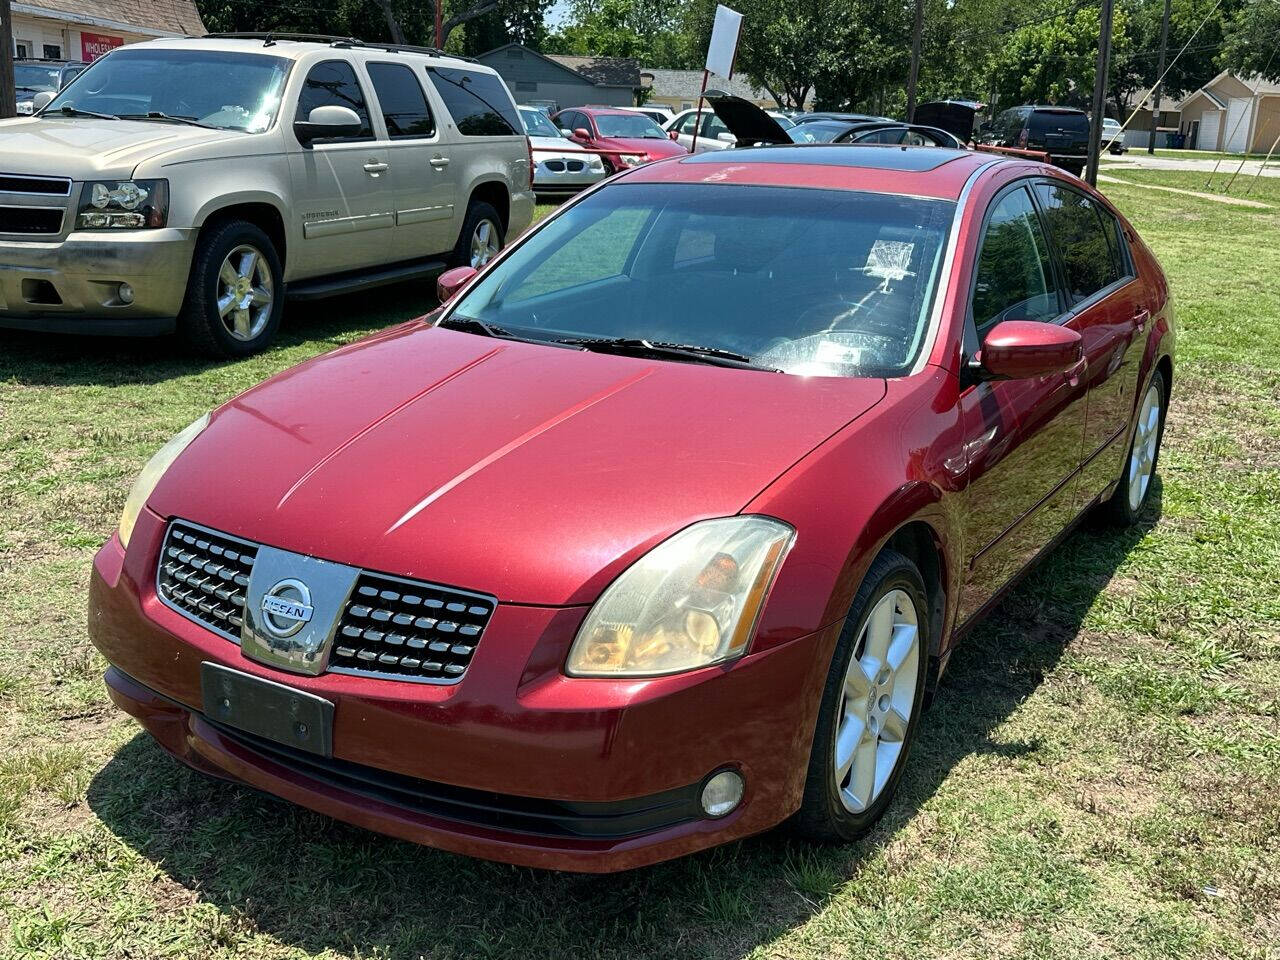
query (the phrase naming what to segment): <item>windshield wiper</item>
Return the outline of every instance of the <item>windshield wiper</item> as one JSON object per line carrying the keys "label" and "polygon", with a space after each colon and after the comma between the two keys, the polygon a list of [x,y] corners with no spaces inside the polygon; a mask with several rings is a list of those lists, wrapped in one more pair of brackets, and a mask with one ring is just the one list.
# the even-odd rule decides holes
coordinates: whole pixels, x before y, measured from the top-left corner
{"label": "windshield wiper", "polygon": [[645,340],[641,338],[611,337],[593,338],[589,337],[559,338],[558,343],[601,352],[644,355],[670,359],[692,360],[720,366],[751,369],[770,372],[782,372],[776,369],[756,365],[749,356],[716,347]]}
{"label": "windshield wiper", "polygon": [[103,119],[116,120],[121,118],[116,115],[85,110],[75,107],[71,102],[60,106],[58,109],[61,114],[68,117],[89,117]]}
{"label": "windshield wiper", "polygon": [[120,119],[155,120],[185,124],[207,129],[223,129],[202,122],[193,117],[172,115],[157,111],[150,111],[144,114],[121,114]]}

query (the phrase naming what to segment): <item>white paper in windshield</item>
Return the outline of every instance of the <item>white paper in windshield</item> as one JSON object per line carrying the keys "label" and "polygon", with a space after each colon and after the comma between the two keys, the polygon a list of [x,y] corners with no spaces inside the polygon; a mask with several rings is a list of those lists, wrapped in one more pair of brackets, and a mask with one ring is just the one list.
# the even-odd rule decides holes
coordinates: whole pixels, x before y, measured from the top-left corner
{"label": "white paper in windshield", "polygon": [[910,275],[909,267],[915,244],[910,242],[876,239],[869,252],[865,268],[868,275],[888,281],[899,281]]}

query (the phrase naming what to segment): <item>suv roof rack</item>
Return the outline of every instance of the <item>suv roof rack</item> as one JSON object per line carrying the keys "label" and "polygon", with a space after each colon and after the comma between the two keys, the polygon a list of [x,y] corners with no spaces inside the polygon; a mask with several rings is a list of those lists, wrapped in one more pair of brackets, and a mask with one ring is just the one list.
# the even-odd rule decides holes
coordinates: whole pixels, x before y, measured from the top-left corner
{"label": "suv roof rack", "polygon": [[450,54],[435,47],[418,45],[372,42],[366,42],[353,37],[318,34],[282,32],[221,32],[205,34],[205,39],[243,39],[262,40],[264,46],[271,46],[282,40],[288,41],[318,43],[341,49],[353,48],[382,50],[390,52],[409,52],[475,62],[474,58],[456,54]]}

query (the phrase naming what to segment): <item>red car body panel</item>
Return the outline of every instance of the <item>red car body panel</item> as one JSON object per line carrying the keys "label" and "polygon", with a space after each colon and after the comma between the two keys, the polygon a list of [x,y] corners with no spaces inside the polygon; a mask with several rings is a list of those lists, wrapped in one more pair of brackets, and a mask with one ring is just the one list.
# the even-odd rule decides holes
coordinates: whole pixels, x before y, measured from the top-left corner
{"label": "red car body panel", "polygon": [[[601,115],[612,115],[634,117],[639,115],[631,111],[581,107],[573,108],[573,112],[585,116],[590,123],[589,132],[592,139],[587,146],[615,152],[602,154],[607,165],[615,172],[629,168],[618,158],[617,153],[622,153],[643,156],[646,163],[673,157],[689,155],[686,147],[667,138],[642,138],[608,137],[601,135],[595,118]],[[559,125],[560,114],[552,119]]]}
{"label": "red car body panel", "polygon": [[[456,852],[542,867],[607,871],[650,863],[771,828],[798,808],[822,687],[844,618],[868,566],[884,544],[926,543],[937,550],[928,635],[936,675],[959,635],[1093,503],[1109,495],[1120,476],[1141,392],[1159,365],[1171,373],[1174,329],[1167,285],[1150,251],[1121,216],[1137,277],[1065,323],[1082,336],[1083,365],[1042,379],[970,382],[964,375],[967,307],[985,211],[999,191],[1023,177],[1081,183],[1047,165],[961,154],[927,172],[705,159],[640,167],[621,180],[707,180],[889,191],[959,200],[950,274],[936,306],[934,338],[914,373],[887,381],[805,378],[568,351],[406,324],[291,369],[223,406],[165,475],[138,521],[127,554],[114,537],[95,558],[90,601],[91,637],[112,665],[111,695],[180,760],[351,822]],[[161,604],[154,587],[157,556],[169,517],[179,517],[263,543],[367,568],[493,593],[500,603],[462,683],[439,687],[345,675],[296,676],[248,660],[237,646]],[[454,787],[566,801],[620,801],[684,787],[729,764],[746,774],[745,800],[724,820],[697,820],[622,839],[552,837],[495,829],[415,812],[338,788],[256,755],[201,718],[200,664],[208,660],[317,694],[335,703],[334,757]],[[743,512],[777,516],[798,530],[745,657],[727,664],[654,679],[574,679],[562,673],[568,649],[588,607],[612,579],[649,548],[695,520]]]}

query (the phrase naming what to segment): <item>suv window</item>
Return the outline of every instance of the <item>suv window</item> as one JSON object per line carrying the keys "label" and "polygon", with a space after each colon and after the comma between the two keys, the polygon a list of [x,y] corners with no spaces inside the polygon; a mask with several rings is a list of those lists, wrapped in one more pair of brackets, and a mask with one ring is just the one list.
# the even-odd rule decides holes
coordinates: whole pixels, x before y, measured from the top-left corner
{"label": "suv window", "polygon": [[1036,110],[1031,113],[1028,125],[1029,130],[1032,136],[1061,132],[1088,135],[1089,125],[1087,116],[1082,113],[1074,111],[1044,110]]}
{"label": "suv window", "polygon": [[1004,319],[1052,321],[1061,311],[1045,236],[1030,196],[1025,188],[1018,188],[1002,197],[992,209],[985,229],[977,265],[975,290],[973,298],[973,320],[979,332]]}
{"label": "suv window", "polygon": [[520,134],[523,129],[507,88],[498,76],[470,70],[428,66],[428,73],[450,113],[459,132],[465,136],[504,136]]}
{"label": "suv window", "polygon": [[412,69],[402,64],[382,63],[368,63],[367,69],[382,112],[388,135],[391,139],[424,138],[434,136],[435,124],[421,87]]}
{"label": "suv window", "polygon": [[1065,270],[1065,279],[1071,303],[1078,303],[1120,279],[1126,273],[1115,235],[1115,220],[1086,196],[1069,188],[1047,183],[1038,183],[1035,189],[1043,207],[1050,234],[1060,254]]}
{"label": "suv window", "polygon": [[355,136],[317,139],[315,143],[346,142],[373,139],[372,129],[364,95],[351,65],[345,61],[334,60],[318,63],[310,70],[300,94],[296,119],[305,121],[313,109],[322,106],[342,106],[354,110],[361,120],[361,131]]}

